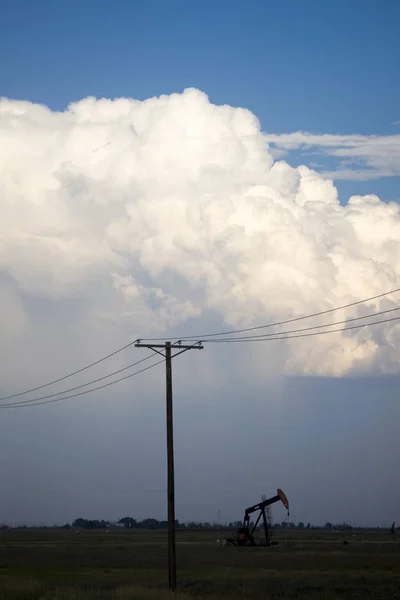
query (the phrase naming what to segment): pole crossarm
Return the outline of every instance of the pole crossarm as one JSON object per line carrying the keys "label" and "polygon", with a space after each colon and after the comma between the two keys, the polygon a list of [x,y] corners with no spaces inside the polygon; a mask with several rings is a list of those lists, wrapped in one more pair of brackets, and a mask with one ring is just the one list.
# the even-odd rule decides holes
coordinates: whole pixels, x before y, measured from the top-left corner
{"label": "pole crossarm", "polygon": [[170,344],[169,348],[181,350],[170,357],[173,358],[189,350],[196,349],[200,350],[204,348],[201,342],[197,342],[191,345],[183,345],[179,342],[172,343],[168,342],[163,344],[147,344],[141,343],[139,339],[135,344],[135,347],[140,348],[146,348],[150,349],[159,354],[165,358],[167,355],[159,350],[160,348],[165,350],[169,343]]}
{"label": "pole crossarm", "polygon": [[175,343],[168,342],[161,344],[147,344],[141,343],[139,339],[135,344],[135,347],[143,347],[152,349],[161,348],[165,349],[169,343],[171,348],[182,349],[187,349],[185,350],[194,349],[203,349],[203,345],[200,341],[190,345],[184,345],[179,342],[173,342]]}

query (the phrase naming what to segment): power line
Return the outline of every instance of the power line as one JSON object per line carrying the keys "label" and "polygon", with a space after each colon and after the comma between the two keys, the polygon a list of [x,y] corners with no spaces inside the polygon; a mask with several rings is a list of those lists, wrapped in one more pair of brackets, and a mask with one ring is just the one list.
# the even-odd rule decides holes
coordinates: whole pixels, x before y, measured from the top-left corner
{"label": "power line", "polygon": [[[111,386],[128,379],[153,368],[164,362],[164,360],[159,361],[147,367],[126,376],[86,391],[57,398],[47,399],[47,398],[65,393],[73,390],[82,388],[121,372],[154,356],[155,353],[120,370],[79,386],[58,393],[29,400],[7,404],[0,405],[0,409],[5,408],[26,408],[58,402],[68,399],[85,395]],[[238,343],[285,340],[321,335],[329,333],[341,332],[390,322],[399,321],[400,317],[394,317],[369,323],[342,328],[298,334],[272,337],[272,335],[268,335],[264,337],[257,336],[247,336],[239,338],[217,339],[207,340],[211,343]],[[179,348],[179,344],[173,347]],[[359,317],[363,319],[368,317]],[[390,311],[381,311],[384,312],[392,312]]]}
{"label": "power line", "polygon": [[[108,375],[93,381],[71,389],[51,395],[20,402],[0,405],[0,408],[24,408],[57,402],[64,400],[81,396],[110,386],[133,377],[154,367],[164,362],[164,360],[159,361],[151,365],[131,374],[108,383],[80,393],[65,396],[48,400],[46,398],[84,387],[91,384],[123,371],[154,356],[154,353],[144,359]],[[208,340],[208,343],[231,343],[286,340],[321,335],[338,332],[342,332],[400,320],[400,316],[376,321],[369,323],[342,328],[291,335],[279,336],[273,337],[269,335],[263,337],[247,336],[239,338],[217,339]],[[175,348],[180,349],[178,344]],[[392,311],[382,311],[383,313]],[[363,319],[368,317],[359,317]]]}
{"label": "power line", "polygon": [[[386,296],[400,291],[400,287],[374,296],[333,308],[286,320],[252,327],[233,330],[196,335],[177,338],[182,341],[195,340],[203,340],[206,338],[217,337],[224,335],[230,335],[263,329],[277,326],[291,323],[331,313],[343,309],[348,308]],[[160,341],[169,340],[171,337],[159,338],[140,338],[140,341]]]}
{"label": "power line", "polygon": [[228,343],[251,342],[273,341],[293,339],[321,335],[338,332],[344,332],[350,330],[357,329],[374,325],[400,320],[400,317],[396,317],[387,319],[364,324],[351,326],[346,328],[339,328],[330,330],[299,334],[279,337],[279,333],[276,334],[277,337],[253,337],[247,336],[236,338],[229,338],[225,339],[223,338],[207,340],[203,343]]}
{"label": "power line", "polygon": [[[83,388],[108,378],[123,372],[148,360],[154,356],[156,356],[155,352],[148,356],[125,367],[101,377],[83,384],[55,393],[49,394],[45,396],[40,397],[18,402],[12,404],[19,405],[30,404],[32,403],[64,394]],[[3,406],[1,403],[0,407]]]}
{"label": "power line", "polygon": [[[321,325],[311,326],[303,328],[290,330],[279,331],[271,333],[265,333],[257,335],[251,336],[244,336],[236,339],[241,339],[256,340],[259,338],[265,339],[270,337],[291,334],[300,332],[309,331],[316,329],[322,329],[327,327],[331,327],[337,325],[361,320],[389,313],[395,312],[400,310],[400,306],[395,308],[368,314],[363,316],[350,318],[343,320],[330,323],[326,323]],[[229,339],[234,339],[236,338],[230,338],[226,340],[222,338],[207,341],[229,341]],[[368,325],[367,323],[360,326],[362,327]]]}
{"label": "power line", "polygon": [[[157,362],[136,372],[108,383],[80,393],[66,396],[49,400],[45,400],[46,398],[68,392],[74,389],[79,389],[86,386],[114,375],[143,362],[155,356],[156,352],[132,364],[117,371],[77,387],[70,390],[65,390],[56,394],[49,395],[34,399],[7,404],[0,405],[0,408],[28,408],[32,406],[36,406],[45,404],[49,404],[80,396],[111,386],[148,370],[164,362],[163,360]],[[182,353],[180,351],[176,354],[171,356],[172,359]],[[181,347],[172,345],[171,347],[179,350]],[[196,346],[197,344],[191,346],[191,348]]]}
{"label": "power line", "polygon": [[[337,307],[282,321],[253,327],[221,332],[209,333],[194,337],[182,337],[181,340],[190,340],[208,338],[220,338],[208,341],[223,342],[261,341],[287,339],[292,339],[296,337],[306,337],[306,334],[293,336],[288,334],[314,329],[326,327],[359,319],[363,319],[393,311],[398,309],[391,309],[387,311],[381,311],[372,315],[354,318],[325,325],[317,326],[273,334],[268,334],[257,336],[247,336],[243,338],[220,339],[224,335],[229,335],[253,331],[291,323],[323,315],[354,306],[386,296],[400,291],[400,287],[393,290],[361,300]],[[48,387],[80,373],[112,357],[135,344],[139,340],[134,340],[109,354],[83,367],[64,376],[27,390],[0,398],[0,402],[18,397]],[[97,382],[119,373],[139,363],[133,363],[127,367],[82,385],[67,390],[24,402],[12,404],[14,406],[21,406],[25,404],[29,404],[78,389]],[[316,332],[307,335],[314,335],[347,330],[396,320],[398,319],[389,319],[359,326],[321,332]],[[154,340],[165,340],[168,338],[145,338],[149,341]],[[7,404],[0,407],[8,408]]]}
{"label": "power line", "polygon": [[4,405],[0,405],[0,409],[7,408],[27,408],[40,405],[49,404],[76,397],[80,396],[111,386],[115,384],[133,377],[150,369],[164,362],[164,359],[133,373],[126,376],[113,381],[83,392],[49,400],[46,400],[30,404],[26,404],[25,402],[13,403]]}
{"label": "power line", "polygon": [[27,394],[44,388],[64,380],[80,373],[110,358],[116,355],[126,349],[134,345],[137,340],[131,342],[113,352],[90,364],[84,367],[59,378],[42,385],[14,394],[5,397],[1,397],[0,401],[7,400],[13,398],[19,397]]}

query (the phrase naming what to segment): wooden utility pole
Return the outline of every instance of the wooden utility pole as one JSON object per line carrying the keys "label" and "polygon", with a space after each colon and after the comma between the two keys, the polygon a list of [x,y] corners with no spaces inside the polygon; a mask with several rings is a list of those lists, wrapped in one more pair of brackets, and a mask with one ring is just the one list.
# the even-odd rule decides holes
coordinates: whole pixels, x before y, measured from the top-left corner
{"label": "wooden utility pole", "polygon": [[[168,498],[168,561],[169,587],[171,591],[176,591],[176,555],[175,532],[176,528],[175,517],[175,492],[174,469],[174,452],[173,429],[173,403],[172,380],[172,359],[180,354],[192,349],[203,349],[201,342],[191,345],[183,345],[179,342],[175,343],[167,342],[164,344],[142,344],[139,339],[135,344],[136,347],[142,347],[150,349],[165,357],[166,371],[166,415],[167,439]],[[175,354],[171,354],[174,349],[178,350]]]}
{"label": "wooden utility pole", "polygon": [[169,586],[171,590],[176,590],[176,562],[175,539],[175,492],[174,469],[174,452],[173,431],[172,372],[172,368],[171,343],[167,343],[165,348],[166,368],[166,414],[167,436],[168,492],[168,551]]}

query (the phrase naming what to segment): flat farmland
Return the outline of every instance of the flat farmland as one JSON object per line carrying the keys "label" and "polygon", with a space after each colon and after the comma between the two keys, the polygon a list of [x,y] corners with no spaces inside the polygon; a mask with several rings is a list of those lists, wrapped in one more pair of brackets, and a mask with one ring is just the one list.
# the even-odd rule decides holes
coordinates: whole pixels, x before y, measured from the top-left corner
{"label": "flat farmland", "polygon": [[[239,548],[218,546],[216,531],[178,530],[177,535],[177,561],[178,591],[175,598],[216,598],[297,599],[301,600],[362,599],[400,600],[400,540],[395,536],[375,530],[365,530],[347,534],[312,530],[284,530],[275,532],[274,537],[280,544],[270,548]],[[167,535],[165,531],[121,530],[100,531],[42,530],[21,529],[0,532],[0,599],[5,600],[85,600],[127,600],[151,598],[170,598],[167,588]],[[232,536],[232,532],[222,532],[220,538]]]}

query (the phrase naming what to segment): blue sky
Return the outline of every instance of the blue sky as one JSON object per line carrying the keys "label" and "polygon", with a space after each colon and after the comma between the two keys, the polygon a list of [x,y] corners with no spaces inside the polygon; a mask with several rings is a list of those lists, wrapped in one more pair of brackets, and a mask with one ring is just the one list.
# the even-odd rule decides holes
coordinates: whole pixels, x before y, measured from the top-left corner
{"label": "blue sky", "polygon": [[[265,131],[280,133],[302,130],[316,133],[349,134],[392,134],[400,131],[392,122],[400,119],[400,80],[398,76],[400,4],[394,0],[381,3],[375,0],[340,0],[334,3],[287,0],[283,2],[228,0],[194,2],[184,1],[91,0],[66,2],[46,0],[34,3],[28,0],[3,0],[0,27],[1,95],[44,103],[57,110],[63,109],[68,103],[89,95],[110,97],[130,96],[142,99],[164,93],[180,92],[187,87],[197,87],[208,94],[212,102],[247,107],[258,116]],[[357,183],[339,182],[338,187],[344,198],[354,191],[358,193],[375,192],[385,199],[397,199],[398,177]],[[302,162],[294,155],[293,163]]]}
{"label": "blue sky", "polygon": [[208,93],[213,102],[245,106],[259,115],[265,129],[273,131],[293,131],[298,129],[331,133],[391,133],[393,121],[399,119],[400,81],[397,70],[400,46],[398,31],[400,4],[394,0],[382,3],[372,0],[326,3],[315,0],[273,2],[265,1],[205,0],[201,2],[148,0],[143,2],[125,0],[72,2],[45,0],[36,3],[26,0],[3,0],[1,26],[2,65],[1,94],[43,102],[58,110],[85,95],[147,97],[181,90],[186,87],[197,87]]}
{"label": "blue sky", "polygon": [[[213,103],[245,107],[257,115],[265,132],[281,135],[299,131],[346,136],[392,136],[400,134],[400,117],[399,36],[400,4],[397,0],[298,1],[176,0],[69,0],[2,0],[0,24],[0,96],[42,103],[54,110],[63,110],[68,104],[88,96],[147,98],[195,87],[205,92]],[[188,407],[182,402],[177,420],[178,434],[202,473],[197,482],[202,489],[211,489],[208,468],[216,453],[204,448],[203,428],[194,426],[195,445],[187,432],[196,420],[215,434],[213,444],[225,444],[227,457],[235,459],[230,473],[220,454],[221,471],[234,493],[237,464],[242,460],[249,466],[254,458],[253,448],[242,435],[242,423],[254,419],[254,434],[259,450],[255,466],[260,482],[266,472],[297,490],[295,519],[357,519],[358,493],[353,484],[352,458],[360,470],[357,487],[375,477],[370,508],[359,517],[369,523],[393,521],[395,501],[386,502],[387,514],[375,513],[396,452],[388,448],[394,438],[398,410],[395,404],[398,377],[379,379],[375,386],[361,377],[352,381],[318,378],[287,380],[280,407],[264,405],[259,418],[261,391],[253,381],[243,392],[238,383],[229,396],[235,407],[225,405],[226,392],[221,390],[221,404],[213,403],[215,388],[209,388],[206,407],[202,393],[196,391]],[[18,498],[22,509],[8,511],[13,519],[28,518],[21,499],[36,486],[38,464],[46,486],[54,485],[54,520],[76,517],[75,507],[85,506],[88,512],[93,505],[93,489],[104,484],[102,461],[92,470],[96,455],[109,464],[122,507],[129,509],[122,466],[131,469],[131,456],[138,451],[138,440],[129,440],[131,421],[138,420],[140,443],[149,445],[148,454],[157,446],[163,459],[152,467],[135,465],[137,479],[150,487],[155,474],[161,478],[164,471],[162,433],[164,429],[163,399],[153,416],[146,412],[145,401],[132,409],[130,388],[124,395],[121,412],[108,413],[92,399],[77,423],[74,412],[53,408],[43,417],[39,411],[22,425],[25,442],[20,454],[20,441],[13,433],[22,424],[18,415],[3,423],[3,460],[14,452],[17,461],[11,479],[17,483],[22,468],[28,471],[25,493],[10,485],[8,505],[13,508]],[[384,200],[399,200],[399,176],[340,180],[336,182],[342,201],[352,194],[376,193]],[[340,480],[340,469],[345,466],[344,485],[352,488],[350,501],[345,490],[336,511],[332,497],[319,513],[320,496],[309,497],[302,477],[314,482],[313,470],[317,462],[326,485]],[[323,156],[307,157],[301,147],[289,152],[284,159],[296,165],[310,159],[332,170],[339,164],[317,141],[311,150],[322,149]],[[86,500],[70,505],[60,473],[75,476],[71,460],[77,464],[79,484]],[[184,512],[185,518],[209,518],[225,498],[221,487],[207,510],[192,514],[189,500]],[[251,489],[254,503],[264,490],[252,484],[254,471],[246,468],[244,488]],[[58,309],[67,323],[75,319],[61,303],[45,312],[51,320]],[[101,495],[95,516],[106,518],[110,499]],[[240,518],[245,497],[240,497],[226,518]],[[53,460],[52,449],[60,442],[64,452],[60,467]],[[263,437],[271,411],[275,419],[275,434]],[[40,513],[44,493],[37,488],[35,517]],[[336,479],[330,479],[330,460],[337,452]],[[71,338],[85,330],[76,319],[76,330],[68,326]],[[180,474],[181,496],[185,494],[187,473]],[[233,371],[229,356],[225,362],[228,384]],[[156,512],[164,503],[151,497],[150,506]],[[279,459],[266,463],[277,447],[282,447]],[[154,446],[149,437],[153,428],[158,441]],[[92,428],[91,447],[85,436],[88,428]],[[364,405],[352,403],[355,397],[367,400]],[[103,445],[110,423],[113,434]],[[149,503],[147,496],[140,505],[145,512]],[[163,398],[163,376],[157,396]],[[45,300],[39,296],[38,303],[43,310]],[[31,451],[35,468],[29,469]],[[371,439],[379,447],[374,455]],[[69,441],[78,436],[73,449]],[[191,381],[186,396],[192,395]],[[210,365],[202,372],[208,377]]]}

